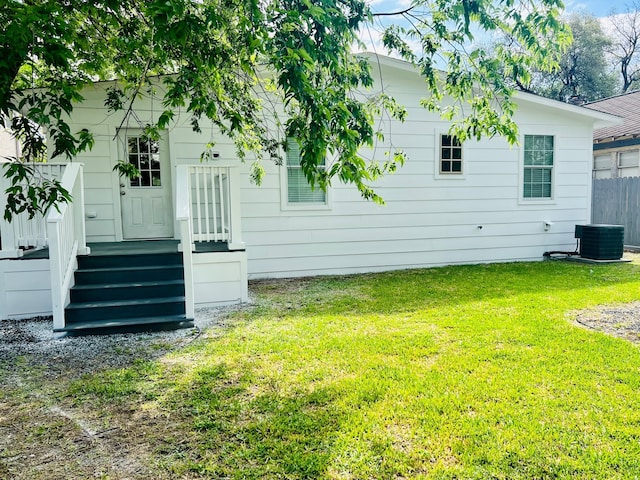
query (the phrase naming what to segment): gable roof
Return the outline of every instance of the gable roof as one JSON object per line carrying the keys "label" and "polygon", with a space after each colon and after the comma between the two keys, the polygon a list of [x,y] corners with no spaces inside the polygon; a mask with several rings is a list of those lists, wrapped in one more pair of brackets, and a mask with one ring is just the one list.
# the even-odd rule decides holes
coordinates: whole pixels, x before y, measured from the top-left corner
{"label": "gable roof", "polygon": [[640,90],[628,93],[585,104],[586,108],[622,117],[622,123],[601,128],[594,130],[594,143],[610,142],[622,137],[627,138],[631,138],[640,137]]}

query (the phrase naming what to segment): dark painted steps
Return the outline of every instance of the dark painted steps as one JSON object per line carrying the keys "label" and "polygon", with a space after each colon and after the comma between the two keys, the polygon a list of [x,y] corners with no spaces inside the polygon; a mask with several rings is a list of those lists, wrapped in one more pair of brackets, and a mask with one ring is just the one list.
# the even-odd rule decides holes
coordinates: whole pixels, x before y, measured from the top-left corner
{"label": "dark painted steps", "polygon": [[103,320],[112,318],[143,317],[155,317],[165,315],[177,315],[185,313],[184,295],[180,297],[154,298],[139,298],[126,300],[73,303],[67,306],[65,313],[66,323],[68,324],[81,322],[87,319],[98,320]]}
{"label": "dark painted steps", "polygon": [[173,297],[184,296],[184,281],[181,279],[158,281],[147,281],[105,284],[97,284],[75,285],[71,290],[71,302],[74,303],[98,301],[102,300],[106,301],[111,300],[126,300],[140,298],[167,297]]}
{"label": "dark painted steps", "polygon": [[178,253],[152,253],[148,254],[124,254],[100,255],[78,256],[78,263],[79,269],[95,269],[125,267],[136,267],[164,265],[169,265],[182,266],[182,254]]}
{"label": "dark painted steps", "polygon": [[82,285],[91,284],[112,284],[117,283],[140,282],[152,280],[178,280],[183,279],[183,269],[182,265],[154,265],[150,266],[116,267],[113,268],[79,269],[75,273],[76,284]]}
{"label": "dark painted steps", "polygon": [[78,256],[78,269],[75,273],[75,283],[70,292],[71,303],[65,308],[65,327],[59,331],[91,334],[96,333],[109,333],[113,331],[127,331],[189,327],[194,325],[192,320],[185,317],[185,302],[184,273],[181,255],[176,253],[152,253],[146,254],[137,252],[129,255],[123,254]]}
{"label": "dark painted steps", "polygon": [[94,321],[89,321],[74,323],[60,330],[72,334],[86,335],[137,332],[153,330],[172,330],[180,328],[190,328],[194,326],[193,320],[187,319],[185,315],[176,315],[172,316],[126,318]]}

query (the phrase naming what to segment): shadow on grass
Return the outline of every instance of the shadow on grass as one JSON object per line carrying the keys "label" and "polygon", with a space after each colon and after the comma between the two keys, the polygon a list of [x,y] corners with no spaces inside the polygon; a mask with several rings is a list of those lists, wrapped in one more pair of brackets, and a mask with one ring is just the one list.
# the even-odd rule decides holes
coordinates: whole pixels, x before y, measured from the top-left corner
{"label": "shadow on grass", "polygon": [[241,387],[225,378],[224,368],[201,369],[196,380],[175,397],[166,399],[170,403],[179,402],[186,414],[182,420],[193,429],[190,434],[192,442],[189,454],[191,458],[186,463],[177,456],[164,463],[169,471],[177,475],[182,475],[189,471],[206,474],[215,478],[320,478],[326,471],[330,460],[332,439],[339,427],[341,415],[334,401],[332,392],[322,388],[309,392],[290,392],[288,396],[276,392],[250,393],[251,387]]}
{"label": "shadow on grass", "polygon": [[[332,440],[339,429],[342,414],[335,401],[335,393],[325,387],[306,392],[293,390],[284,394],[255,376],[261,374],[250,368],[244,369],[240,377],[236,368],[229,368],[223,363],[195,365],[190,370],[174,364],[164,369],[156,362],[148,362],[123,370],[108,371],[75,383],[68,392],[78,404],[98,410],[116,422],[128,423],[130,412],[137,412],[132,438],[143,438],[150,449],[156,452],[160,469],[157,478],[192,478],[201,475],[206,478],[320,478],[325,474],[330,461]],[[170,423],[157,421],[164,416],[171,419]],[[118,411],[127,412],[124,417],[118,418]]]}
{"label": "shadow on grass", "polygon": [[[580,431],[583,413],[604,422],[600,415],[613,398],[631,397],[635,390],[629,365],[620,363],[610,368],[591,359],[610,355],[617,345],[594,351],[595,345],[569,344],[566,330],[551,332],[547,325],[522,332],[480,335],[478,330],[459,331],[437,345],[429,328],[416,331],[397,329],[404,319],[401,315],[388,325],[392,313],[432,309],[458,311],[477,302],[487,302],[506,319],[513,317],[507,308],[529,308],[533,319],[551,305],[559,315],[571,307],[609,300],[629,301],[638,295],[638,265],[594,266],[548,262],[470,266],[365,275],[253,283],[253,290],[260,296],[256,306],[240,315],[216,338],[206,338],[173,355],[124,370],[115,370],[74,383],[68,394],[81,403],[94,403],[113,416],[115,402],[138,412],[136,430],[157,452],[162,471],[173,479],[197,474],[207,478],[390,478],[416,475],[422,467],[447,472],[436,478],[455,478],[458,471],[463,477],[475,469],[479,479],[500,473],[506,478],[549,478],[594,473],[599,467],[589,459],[610,437]],[[316,315],[351,318],[358,323],[368,314],[376,317],[362,329],[345,330],[342,324],[318,321]],[[586,407],[580,405],[548,414],[549,401],[567,402],[579,397]],[[554,451],[548,451],[548,431],[570,440],[557,442],[562,459],[553,460]],[[465,439],[462,425],[483,439],[477,446]],[[581,445],[583,465],[572,461],[573,445]],[[276,323],[287,316],[299,316],[305,320]],[[507,450],[501,433],[515,437]],[[604,385],[611,389],[611,397],[599,394]],[[160,428],[156,417],[171,419]],[[456,470],[462,460],[470,470]],[[576,412],[575,426],[566,417]],[[582,384],[585,371],[591,383]],[[445,422],[449,431],[437,432]],[[439,355],[446,359],[434,368]],[[419,451],[410,451],[414,439]],[[614,461],[626,462],[631,455]]]}

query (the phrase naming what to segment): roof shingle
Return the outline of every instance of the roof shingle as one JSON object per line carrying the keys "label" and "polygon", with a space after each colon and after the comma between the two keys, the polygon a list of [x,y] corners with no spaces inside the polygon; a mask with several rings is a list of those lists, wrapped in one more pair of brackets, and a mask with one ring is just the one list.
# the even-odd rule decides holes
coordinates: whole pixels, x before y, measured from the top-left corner
{"label": "roof shingle", "polygon": [[594,142],[605,140],[612,140],[616,138],[631,136],[631,137],[640,136],[640,90],[628,93],[585,104],[584,107],[594,110],[619,116],[624,119],[622,124],[602,128],[594,130],[593,136]]}

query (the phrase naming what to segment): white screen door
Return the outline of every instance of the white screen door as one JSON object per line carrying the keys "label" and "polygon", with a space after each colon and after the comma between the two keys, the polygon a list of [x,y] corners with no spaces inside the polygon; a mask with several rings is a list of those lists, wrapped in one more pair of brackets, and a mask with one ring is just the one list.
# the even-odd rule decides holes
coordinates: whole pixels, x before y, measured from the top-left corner
{"label": "white screen door", "polygon": [[127,134],[125,138],[125,159],[139,170],[141,174],[140,178],[131,179],[124,177],[120,177],[120,188],[123,238],[130,239],[173,238],[173,214],[171,202],[171,185],[170,168],[167,144],[164,140],[158,141],[152,140],[142,135]]}

